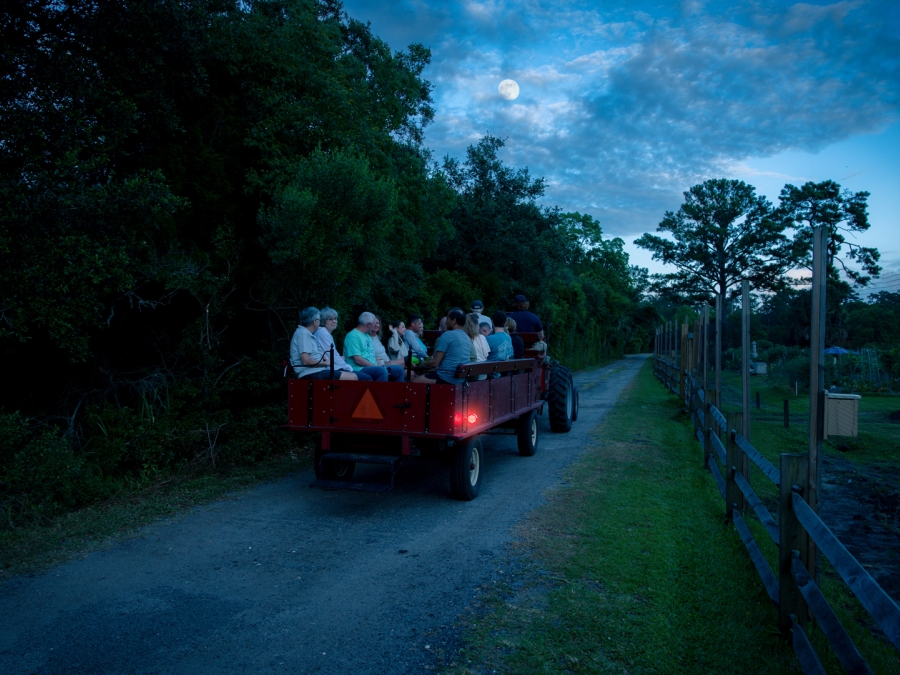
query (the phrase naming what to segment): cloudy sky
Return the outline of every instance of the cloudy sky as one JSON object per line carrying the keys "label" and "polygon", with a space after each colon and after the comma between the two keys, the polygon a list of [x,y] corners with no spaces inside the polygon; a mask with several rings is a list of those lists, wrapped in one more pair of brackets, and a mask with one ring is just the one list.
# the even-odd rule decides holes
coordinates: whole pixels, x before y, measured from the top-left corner
{"label": "cloudy sky", "polygon": [[[466,147],[488,133],[507,139],[504,161],[547,179],[546,204],[597,216],[607,235],[625,238],[633,262],[659,270],[646,253],[629,244],[644,231],[654,231],[665,211],[679,208],[684,190],[709,178],[737,178],[750,183],[775,203],[783,184],[834,179],[847,189],[869,191],[872,228],[859,242],[881,248],[885,269],[899,274],[876,282],[889,290],[900,290],[900,4],[894,0],[794,3],[774,0],[701,2],[487,0],[483,2],[440,2],[436,0],[345,0],[345,8],[352,17],[365,21],[396,50],[418,41],[432,49],[432,63],[424,76],[433,83],[436,115],[425,140],[436,156],[463,157]],[[498,84],[509,77],[520,85],[519,98],[509,101],[498,95]]]}

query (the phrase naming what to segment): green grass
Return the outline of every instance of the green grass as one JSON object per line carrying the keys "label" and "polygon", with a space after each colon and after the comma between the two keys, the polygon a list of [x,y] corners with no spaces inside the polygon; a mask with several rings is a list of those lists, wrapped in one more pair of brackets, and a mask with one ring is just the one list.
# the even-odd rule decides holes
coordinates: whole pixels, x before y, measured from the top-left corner
{"label": "green grass", "polygon": [[[801,390],[799,395],[795,395],[794,390],[779,386],[767,377],[750,377],[751,401],[751,441],[764,455],[769,448],[774,458],[784,452],[807,452],[809,432],[809,393]],[[859,404],[859,436],[855,438],[831,438],[826,441],[825,452],[859,463],[885,462],[900,463],[900,423],[890,421],[887,416],[900,409],[900,396],[888,394],[863,394]],[[741,373],[726,371],[722,375],[722,412],[741,410]],[[783,427],[783,399],[789,400],[789,429]],[[756,409],[755,403],[757,391],[760,395],[761,409]]]}
{"label": "green grass", "polygon": [[278,456],[247,466],[233,467],[227,471],[191,477],[173,477],[150,489],[121,494],[110,501],[59,517],[49,523],[0,531],[0,583],[14,574],[33,573],[95,550],[104,548],[125,537],[133,535],[136,530],[161,518],[181,513],[192,507],[219,499],[228,494],[246,490],[262,482],[276,479],[311,466],[311,450],[303,446],[284,456]]}
{"label": "green grass", "polygon": [[467,645],[452,673],[762,673],[769,675],[800,672],[794,654],[776,630],[776,614],[735,531],[723,523],[723,505],[711,477],[701,469],[701,453],[675,397],[668,395],[653,377],[649,360],[595,434],[592,446],[567,473],[567,484],[549,495],[549,503],[530,516],[522,529],[524,571],[510,584],[499,584],[487,593],[481,610],[472,613],[466,631]]}
{"label": "green grass", "polygon": [[[752,377],[751,382],[751,443],[758,451],[778,468],[781,453],[807,453],[809,440],[809,394],[801,392],[799,396],[764,377]],[[850,461],[859,472],[883,476],[886,481],[895,477],[900,456],[900,424],[888,421],[888,415],[900,408],[900,397],[895,395],[863,394],[859,404],[859,436],[855,438],[832,438],[824,443],[825,455]],[[874,621],[852,594],[827,561],[823,559],[821,584],[823,593],[862,654],[876,673],[900,673],[900,654],[882,639],[873,636]],[[741,379],[739,373],[724,372],[722,378],[722,412],[741,410]],[[765,505],[777,516],[777,488],[751,463],[751,483]],[[810,633],[813,644],[828,672],[841,673],[842,669],[820,631],[814,628]],[[752,515],[747,520],[770,566],[776,569],[778,549]],[[789,399],[790,425],[787,430],[783,425],[783,399]],[[755,393],[760,392],[761,408],[755,408]]]}

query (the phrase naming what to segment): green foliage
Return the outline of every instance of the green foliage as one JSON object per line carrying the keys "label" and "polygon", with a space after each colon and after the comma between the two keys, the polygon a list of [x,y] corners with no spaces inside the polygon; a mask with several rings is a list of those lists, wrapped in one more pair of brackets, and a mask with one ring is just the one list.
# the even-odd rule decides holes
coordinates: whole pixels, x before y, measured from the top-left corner
{"label": "green foliage", "polygon": [[684,192],[685,201],[676,213],[667,212],[657,230],[669,234],[671,238],[646,233],[634,242],[639,246],[651,251],[654,259],[676,267],[677,272],[656,276],[656,285],[698,298],[706,299],[715,294],[723,294],[736,286],[741,279],[747,277],[756,290],[780,287],[782,273],[791,266],[791,251],[784,233],[786,223],[775,218],[772,206],[764,197],[757,196],[753,187],[737,180],[711,179]]}
{"label": "green foliage", "polygon": [[489,307],[509,309],[513,295],[524,292],[553,334],[554,356],[578,367],[611,355],[648,348],[656,312],[639,303],[647,272],[630,267],[620,239],[604,239],[598,223],[589,217],[539,206],[545,184],[497,158],[503,141],[489,136],[470,148],[465,161],[436,164],[423,144],[423,130],[433,117],[430,83],[421,78],[431,53],[419,44],[394,52],[364,24],[347,16],[338,0],[293,0],[148,2],[67,0],[51,3],[7,3],[0,12],[0,113],[5,125],[0,149],[0,339],[6,361],[31,366],[10,377],[0,399],[9,435],[20,443],[5,450],[0,496],[10,525],[38,520],[106,498],[120,490],[143,489],[178,475],[222,470],[284,451],[290,437],[276,431],[285,411],[281,363],[302,306],[331,304],[347,322],[363,309],[379,312],[386,321],[414,311],[436,321],[445,308],[480,297]]}
{"label": "green foliage", "polygon": [[[881,270],[877,263],[881,255],[876,248],[862,246],[848,241],[842,232],[846,232],[852,235],[869,230],[867,207],[868,192],[853,192],[843,189],[832,180],[819,183],[807,182],[800,188],[788,184],[782,189],[777,217],[795,229],[794,255],[798,265],[812,269],[812,251],[813,231],[815,227],[827,227],[826,244],[829,268],[840,265],[846,276],[860,286],[866,285],[872,276],[877,276]],[[862,272],[846,264],[839,256],[845,246],[848,250],[846,257],[862,267]]]}

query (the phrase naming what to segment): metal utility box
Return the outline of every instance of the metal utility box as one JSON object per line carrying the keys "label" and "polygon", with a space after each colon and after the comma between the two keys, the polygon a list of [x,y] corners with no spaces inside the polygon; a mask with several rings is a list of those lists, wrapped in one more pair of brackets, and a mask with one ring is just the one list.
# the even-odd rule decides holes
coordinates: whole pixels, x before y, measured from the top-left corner
{"label": "metal utility box", "polygon": [[862,396],[853,394],[836,394],[825,391],[825,424],[824,434],[825,438],[832,436],[858,436],[858,403]]}

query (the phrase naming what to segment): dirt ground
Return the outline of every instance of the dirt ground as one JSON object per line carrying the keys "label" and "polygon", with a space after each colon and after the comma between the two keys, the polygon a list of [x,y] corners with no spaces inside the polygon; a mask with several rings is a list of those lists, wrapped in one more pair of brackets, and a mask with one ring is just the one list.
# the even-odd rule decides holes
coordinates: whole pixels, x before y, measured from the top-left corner
{"label": "dirt ground", "polygon": [[840,457],[826,454],[823,481],[823,501],[819,512],[823,520],[852,554],[895,600],[900,600],[900,467],[884,462],[860,465]]}

